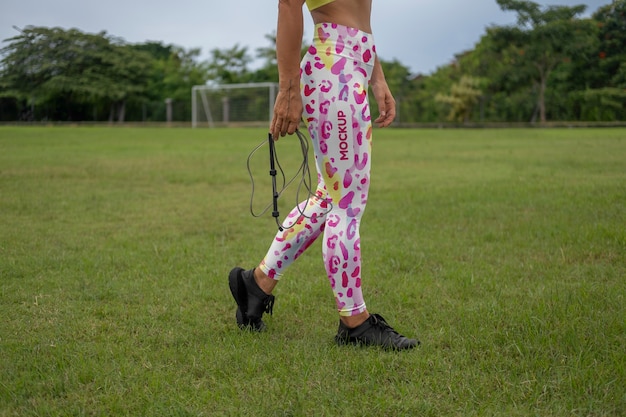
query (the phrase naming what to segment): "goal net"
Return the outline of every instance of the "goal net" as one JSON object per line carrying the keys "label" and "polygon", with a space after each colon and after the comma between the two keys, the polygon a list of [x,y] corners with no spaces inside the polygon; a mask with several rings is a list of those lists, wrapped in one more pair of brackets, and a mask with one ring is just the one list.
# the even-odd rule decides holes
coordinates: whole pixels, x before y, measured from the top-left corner
{"label": "goal net", "polygon": [[271,119],[276,95],[278,91],[278,83],[260,83],[233,84],[219,85],[201,85],[192,87],[192,127],[241,126],[267,124]]}

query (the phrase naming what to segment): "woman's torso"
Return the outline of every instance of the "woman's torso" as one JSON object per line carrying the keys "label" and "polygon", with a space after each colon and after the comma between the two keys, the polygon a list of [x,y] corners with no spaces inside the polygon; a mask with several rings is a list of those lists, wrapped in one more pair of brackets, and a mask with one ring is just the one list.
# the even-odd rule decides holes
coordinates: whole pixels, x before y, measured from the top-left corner
{"label": "woman's torso", "polygon": [[[372,0],[335,0],[311,10],[311,15],[313,19],[314,23],[335,23],[346,26],[356,28],[368,33],[372,33],[370,20],[371,14]],[[320,3],[325,3],[325,1],[315,1],[313,0],[306,4],[310,7],[314,7]]]}

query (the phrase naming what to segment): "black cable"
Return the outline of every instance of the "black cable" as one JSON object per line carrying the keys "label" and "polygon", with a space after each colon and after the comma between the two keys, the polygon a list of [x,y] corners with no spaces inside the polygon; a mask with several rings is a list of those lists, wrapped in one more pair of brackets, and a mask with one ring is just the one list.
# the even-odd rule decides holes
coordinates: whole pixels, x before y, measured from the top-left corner
{"label": "black cable", "polygon": [[[298,219],[288,226],[282,225],[279,220],[278,200],[283,192],[290,186],[299,174],[301,174],[300,179],[296,193],[296,205],[302,217],[311,218],[304,213],[311,198],[319,198],[312,189],[312,178],[308,162],[309,144],[305,135],[296,129],[296,135],[299,140],[302,156],[302,163],[292,178],[287,183],[284,171],[279,161],[274,141],[270,133],[266,142],[265,140],[252,150],[247,159],[247,168],[250,176],[252,188],[250,203],[250,212],[255,217],[261,217],[272,207],[272,215],[275,219],[279,230],[289,229],[295,225]],[[250,166],[250,161],[253,155],[267,143],[269,147],[270,165],[270,175],[272,178],[272,201],[258,214],[254,212],[253,205],[255,190],[255,185],[253,175]],[[304,210],[300,208],[300,194],[303,187],[307,190],[307,198],[304,206]],[[277,188],[277,182],[276,177],[279,171],[282,177],[282,185],[279,191]],[[330,204],[327,213],[332,209],[332,204]]]}

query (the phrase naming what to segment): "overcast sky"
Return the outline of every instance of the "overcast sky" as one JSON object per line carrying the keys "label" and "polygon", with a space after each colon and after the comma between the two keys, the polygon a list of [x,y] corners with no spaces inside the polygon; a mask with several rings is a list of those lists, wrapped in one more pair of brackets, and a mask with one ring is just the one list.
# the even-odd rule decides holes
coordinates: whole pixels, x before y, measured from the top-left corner
{"label": "overcast sky", "polygon": [[[197,47],[202,48],[202,58],[206,59],[210,50],[230,48],[236,44],[247,47],[253,56],[257,47],[268,47],[269,43],[264,36],[273,32],[276,26],[277,0],[106,0],[0,0],[0,41],[19,34],[13,27],[38,26],[72,28],[91,33],[103,31],[132,43],[155,41],[181,46],[187,49]],[[384,60],[396,59],[415,73],[430,73],[440,66],[449,63],[456,53],[473,48],[488,26],[515,23],[515,13],[501,11],[495,0],[374,0],[372,25],[379,55]],[[586,17],[604,5],[611,4],[610,0],[573,1],[569,0],[544,0],[536,2],[542,5],[587,5]],[[305,37],[307,41],[312,35],[312,20],[305,13]]]}

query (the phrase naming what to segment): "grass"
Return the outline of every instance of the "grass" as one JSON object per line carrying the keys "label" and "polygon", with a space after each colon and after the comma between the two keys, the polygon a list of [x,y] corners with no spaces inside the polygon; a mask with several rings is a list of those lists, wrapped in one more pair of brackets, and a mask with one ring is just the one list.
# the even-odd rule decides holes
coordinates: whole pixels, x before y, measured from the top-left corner
{"label": "grass", "polygon": [[[337,321],[332,294],[324,276],[319,241],[294,265],[276,290],[277,303],[265,334],[241,333],[234,324],[234,306],[225,281],[233,265],[253,266],[264,254],[276,229],[270,215],[255,220],[248,212],[250,185],[244,162],[251,149],[265,137],[263,130],[213,130],[102,128],[0,128],[0,416],[298,416],[309,415],[332,416],[626,416],[626,129],[426,130],[377,130],[375,134],[372,189],[362,228],[365,292],[370,310],[381,313],[403,333],[420,337],[422,347],[402,354],[332,344]],[[255,209],[269,202],[264,150],[252,162],[258,185]],[[299,158],[295,141],[285,138],[277,144],[282,162],[291,173]],[[290,194],[280,205],[285,214],[296,197]]]}

